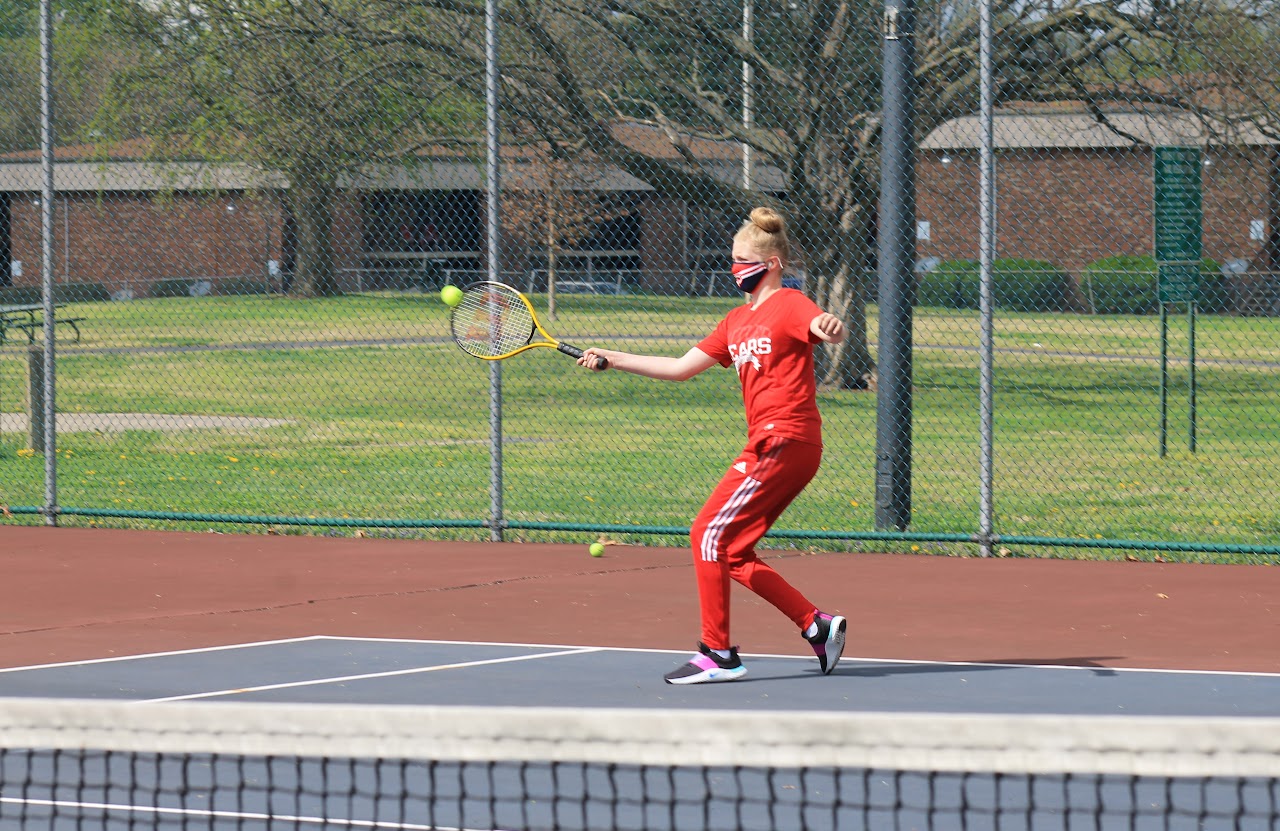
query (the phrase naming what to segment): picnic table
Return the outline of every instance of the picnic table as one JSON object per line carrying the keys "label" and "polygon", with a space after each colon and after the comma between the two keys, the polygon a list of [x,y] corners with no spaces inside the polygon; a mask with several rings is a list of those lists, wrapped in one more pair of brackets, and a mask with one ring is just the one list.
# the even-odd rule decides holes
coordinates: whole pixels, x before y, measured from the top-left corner
{"label": "picnic table", "polygon": [[[9,330],[14,329],[25,332],[29,344],[35,342],[35,332],[43,328],[43,315],[44,307],[42,303],[0,305],[0,346],[6,342]],[[63,308],[64,304],[55,304],[55,325],[66,324],[75,332],[75,341],[79,343],[81,334],[78,324],[87,318],[80,316],[58,316],[57,309]]]}

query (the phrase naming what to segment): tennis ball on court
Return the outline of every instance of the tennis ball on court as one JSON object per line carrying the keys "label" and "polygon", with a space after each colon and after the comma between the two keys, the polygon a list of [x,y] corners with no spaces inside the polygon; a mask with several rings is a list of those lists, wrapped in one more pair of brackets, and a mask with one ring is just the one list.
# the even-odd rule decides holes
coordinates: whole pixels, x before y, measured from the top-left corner
{"label": "tennis ball on court", "polygon": [[605,552],[605,546],[598,542],[596,543],[592,543],[589,547],[589,552],[592,557],[602,557]]}
{"label": "tennis ball on court", "polygon": [[447,305],[451,307],[458,305],[462,301],[463,293],[458,287],[451,285],[446,285],[440,291],[440,299]]}

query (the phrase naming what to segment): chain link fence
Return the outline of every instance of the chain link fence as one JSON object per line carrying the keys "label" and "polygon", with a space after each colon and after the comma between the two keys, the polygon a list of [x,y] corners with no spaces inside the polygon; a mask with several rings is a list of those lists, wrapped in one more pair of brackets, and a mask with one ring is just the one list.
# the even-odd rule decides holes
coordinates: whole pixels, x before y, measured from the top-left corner
{"label": "chain link fence", "polygon": [[[40,10],[35,3],[0,0],[0,500],[12,522],[576,540],[685,544],[684,529],[746,437],[736,376],[714,369],[680,385],[585,371],[547,349],[490,366],[455,347],[438,289],[496,277],[530,294],[549,331],[569,342],[657,354],[683,355],[740,299],[728,274],[732,234],[755,204],[781,209],[799,250],[786,279],[846,322],[850,338],[818,355],[826,450],[820,474],[780,521],[770,544],[956,553],[1219,558],[1271,561],[1280,531],[1280,148],[1275,5],[1067,1],[856,4],[839,0],[559,0],[324,2],[57,0],[49,20],[52,188],[42,187]],[[886,91],[909,104],[908,174],[886,200]],[[880,360],[891,337],[910,346],[906,395],[886,396]],[[885,268],[885,227],[909,221],[908,268]],[[906,291],[907,323],[881,308],[886,282]],[[886,475],[885,422],[910,443]]]}

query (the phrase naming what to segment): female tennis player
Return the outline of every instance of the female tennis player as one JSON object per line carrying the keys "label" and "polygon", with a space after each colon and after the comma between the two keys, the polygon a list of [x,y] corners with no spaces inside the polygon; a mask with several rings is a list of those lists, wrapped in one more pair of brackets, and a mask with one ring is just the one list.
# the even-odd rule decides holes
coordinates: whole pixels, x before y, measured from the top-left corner
{"label": "female tennis player", "polygon": [[707,337],[681,357],[649,356],[597,348],[587,349],[578,364],[594,368],[594,357],[607,358],[607,367],[661,380],[686,380],[718,364],[735,369],[741,382],[748,426],[747,442],[699,513],[690,530],[702,617],[702,637],[691,661],[664,675],[668,684],[691,684],[737,680],[748,672],[729,638],[731,578],[767,600],[795,623],[816,652],[823,675],[832,673],[844,649],[846,618],[823,613],[756,554],[755,545],[815,475],[822,455],[821,420],[817,405],[813,350],[817,342],[838,343],[846,336],[845,325],[798,290],[782,287],[782,274],[791,252],[783,218],[771,208],[757,207],[733,238],[731,273],[737,286],[750,300],[732,310]]}

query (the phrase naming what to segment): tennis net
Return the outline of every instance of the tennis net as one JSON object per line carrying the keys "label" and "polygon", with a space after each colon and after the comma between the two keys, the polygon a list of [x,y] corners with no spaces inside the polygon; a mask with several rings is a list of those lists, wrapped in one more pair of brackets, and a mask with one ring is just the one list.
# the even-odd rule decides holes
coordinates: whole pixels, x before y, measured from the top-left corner
{"label": "tennis net", "polygon": [[0,699],[0,828],[7,829],[766,829],[1275,829],[1280,826],[1280,719],[1072,717],[530,708],[407,707],[200,703],[130,703],[74,700]]}

